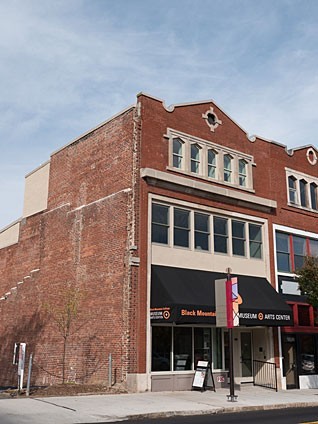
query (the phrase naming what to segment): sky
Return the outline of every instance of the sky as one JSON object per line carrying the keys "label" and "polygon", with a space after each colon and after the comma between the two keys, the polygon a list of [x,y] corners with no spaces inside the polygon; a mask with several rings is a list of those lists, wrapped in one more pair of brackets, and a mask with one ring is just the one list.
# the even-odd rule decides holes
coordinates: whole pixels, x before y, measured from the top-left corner
{"label": "sky", "polygon": [[318,121],[318,0],[14,0],[0,0],[0,230],[22,216],[23,208],[24,178],[29,172],[48,160],[53,152],[123,109],[135,103],[137,94],[141,91],[164,100],[166,106],[181,103],[212,99],[243,128],[251,135],[255,134],[286,145],[290,148],[311,144],[317,147]]}

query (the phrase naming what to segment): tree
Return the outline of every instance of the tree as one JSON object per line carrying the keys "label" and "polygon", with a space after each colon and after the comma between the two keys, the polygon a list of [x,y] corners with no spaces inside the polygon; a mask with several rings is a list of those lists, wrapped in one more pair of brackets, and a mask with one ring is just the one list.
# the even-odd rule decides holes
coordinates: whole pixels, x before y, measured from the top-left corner
{"label": "tree", "polygon": [[44,310],[55,324],[58,331],[63,338],[62,370],[62,384],[66,383],[65,382],[66,357],[69,338],[77,332],[86,324],[86,320],[79,320],[80,305],[83,298],[83,293],[79,288],[73,287],[68,283],[63,291],[60,292],[60,299],[58,303],[48,303],[44,304]]}
{"label": "tree", "polygon": [[318,307],[318,257],[311,257],[307,256],[305,260],[303,267],[299,270],[295,271],[298,279],[299,289],[307,296],[308,302],[315,307]]}

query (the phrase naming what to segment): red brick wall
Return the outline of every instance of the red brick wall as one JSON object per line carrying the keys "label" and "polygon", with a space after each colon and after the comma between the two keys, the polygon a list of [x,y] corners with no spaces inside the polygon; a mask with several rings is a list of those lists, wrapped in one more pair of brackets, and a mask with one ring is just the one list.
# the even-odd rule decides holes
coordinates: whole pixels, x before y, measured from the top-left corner
{"label": "red brick wall", "polygon": [[[108,383],[108,354],[113,354],[113,381],[121,382],[126,380],[127,372],[136,372],[138,364],[135,359],[138,343],[135,329],[138,313],[130,318],[129,311],[136,311],[138,279],[138,269],[134,268],[129,273],[129,244],[134,225],[132,209],[132,168],[139,161],[133,161],[134,125],[132,109],[52,156],[49,185],[49,203],[48,210],[28,218],[22,222],[19,244],[0,250],[0,281],[1,295],[14,286],[18,287],[7,299],[0,302],[1,321],[0,326],[1,341],[0,350],[1,385],[16,384],[16,370],[12,363],[13,344],[17,341],[27,343],[27,360],[30,353],[34,353],[34,365],[31,384],[48,384],[61,382],[63,343],[63,338],[53,318],[66,301],[65,288],[69,285],[78,288],[82,296],[77,317],[73,324],[68,342],[66,361],[66,380]],[[33,269],[40,269],[22,284],[16,284]]]}

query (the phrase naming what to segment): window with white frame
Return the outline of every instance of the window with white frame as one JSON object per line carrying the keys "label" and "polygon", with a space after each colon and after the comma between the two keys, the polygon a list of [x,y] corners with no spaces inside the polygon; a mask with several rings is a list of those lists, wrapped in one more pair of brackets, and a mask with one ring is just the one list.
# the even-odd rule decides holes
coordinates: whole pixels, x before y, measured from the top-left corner
{"label": "window with white frame", "polygon": [[197,252],[201,251],[234,256],[239,256],[254,259],[263,259],[263,226],[262,224],[225,216],[216,215],[209,213],[172,205],[168,205],[163,203],[154,201],[152,204],[152,230],[151,239],[152,243],[173,247],[190,249]]}
{"label": "window with white frame", "polygon": [[208,177],[211,178],[215,179],[217,176],[217,172],[216,174],[217,169],[217,165],[216,162],[217,158],[217,154],[214,150],[210,149],[208,149]]}
{"label": "window with white frame", "polygon": [[318,179],[309,175],[305,175],[295,171],[286,168],[287,180],[288,197],[288,201],[289,205],[313,211],[318,211]]}
{"label": "window with white frame", "polygon": [[200,168],[200,150],[199,146],[195,144],[191,144],[191,172],[197,174],[199,174]]}
{"label": "window with white frame", "polygon": [[173,165],[175,168],[182,169],[183,165],[183,142],[178,138],[174,138],[173,141]]}
{"label": "window with white frame", "polygon": [[187,174],[211,181],[212,178],[215,183],[230,185],[243,190],[253,191],[253,186],[252,169],[254,164],[253,157],[245,153],[236,151],[215,143],[192,136],[184,134],[174,130],[169,130],[167,135],[170,145],[169,169]]}
{"label": "window with white frame", "polygon": [[243,187],[245,187],[247,182],[247,164],[245,160],[244,159],[240,159],[239,162],[239,185]]}
{"label": "window with white frame", "polygon": [[231,155],[227,154],[225,154],[223,158],[223,163],[224,169],[223,167],[224,172],[223,173],[224,177],[223,177],[225,182],[231,182],[232,180],[232,159]]}

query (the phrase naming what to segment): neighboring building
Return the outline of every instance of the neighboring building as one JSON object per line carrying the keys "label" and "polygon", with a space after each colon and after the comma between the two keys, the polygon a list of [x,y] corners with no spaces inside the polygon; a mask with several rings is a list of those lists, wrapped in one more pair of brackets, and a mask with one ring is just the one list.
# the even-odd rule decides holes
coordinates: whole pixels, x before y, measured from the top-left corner
{"label": "neighboring building", "polygon": [[[216,327],[214,281],[225,278],[230,267],[232,276],[237,276],[242,303],[240,307],[240,327],[234,329],[235,378],[238,383],[252,381],[253,361],[276,362],[280,387],[318,386],[318,360],[313,309],[298,292],[293,270],[302,263],[305,253],[317,254],[317,194],[318,178],[317,149],[311,145],[289,151],[283,145],[257,137],[251,137],[211,100],[166,108],[161,101],[141,92],[134,105],[53,153],[50,161],[26,176],[23,217],[0,232],[0,281],[1,345],[0,349],[1,385],[13,384],[15,379],[12,355],[14,342],[27,342],[27,355],[34,353],[33,384],[51,384],[60,381],[64,341],[46,311],[63,306],[66,287],[75,287],[82,294],[76,332],[68,340],[65,362],[65,374],[68,381],[97,383],[108,381],[108,355],[112,354],[112,381],[126,385],[132,390],[185,390],[191,388],[195,365],[199,359],[210,360],[217,386],[226,383],[228,366],[228,330]],[[298,371],[290,375],[297,357]]]}

